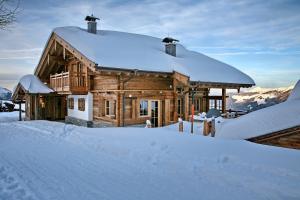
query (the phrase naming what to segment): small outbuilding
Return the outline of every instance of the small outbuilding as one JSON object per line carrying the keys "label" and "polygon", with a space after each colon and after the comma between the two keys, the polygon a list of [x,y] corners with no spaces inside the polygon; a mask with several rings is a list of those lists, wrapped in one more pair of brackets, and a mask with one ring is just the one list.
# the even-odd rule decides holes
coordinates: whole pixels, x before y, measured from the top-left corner
{"label": "small outbuilding", "polygon": [[64,101],[62,96],[58,96],[55,92],[42,82],[34,75],[29,74],[22,77],[17,85],[13,94],[12,99],[14,103],[19,103],[26,102],[25,105],[26,114],[25,115],[25,120],[42,120],[40,119],[55,120],[64,119],[65,115],[66,105],[62,105]]}

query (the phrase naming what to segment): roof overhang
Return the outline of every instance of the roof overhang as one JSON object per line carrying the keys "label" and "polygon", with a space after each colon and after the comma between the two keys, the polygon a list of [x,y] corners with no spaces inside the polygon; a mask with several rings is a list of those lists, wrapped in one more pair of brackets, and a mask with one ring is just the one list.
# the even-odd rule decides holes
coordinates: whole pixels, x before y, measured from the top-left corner
{"label": "roof overhang", "polygon": [[190,81],[191,86],[194,86],[200,88],[217,88],[236,89],[245,88],[249,88],[255,85],[256,84],[252,84],[236,83],[228,83],[214,82],[210,82],[194,81]]}

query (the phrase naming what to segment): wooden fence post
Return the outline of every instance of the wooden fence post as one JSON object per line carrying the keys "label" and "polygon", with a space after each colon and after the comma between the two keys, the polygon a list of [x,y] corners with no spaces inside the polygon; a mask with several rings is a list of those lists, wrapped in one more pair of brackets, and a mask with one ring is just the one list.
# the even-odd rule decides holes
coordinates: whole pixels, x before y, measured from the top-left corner
{"label": "wooden fence post", "polygon": [[20,100],[19,105],[19,121],[22,121],[22,114],[21,105],[22,105]]}
{"label": "wooden fence post", "polygon": [[210,130],[210,122],[206,121],[208,120],[206,118],[203,122],[203,135],[206,136],[209,134]]}
{"label": "wooden fence post", "polygon": [[211,121],[211,132],[210,130],[211,134],[211,137],[215,137],[215,118],[213,117]]}

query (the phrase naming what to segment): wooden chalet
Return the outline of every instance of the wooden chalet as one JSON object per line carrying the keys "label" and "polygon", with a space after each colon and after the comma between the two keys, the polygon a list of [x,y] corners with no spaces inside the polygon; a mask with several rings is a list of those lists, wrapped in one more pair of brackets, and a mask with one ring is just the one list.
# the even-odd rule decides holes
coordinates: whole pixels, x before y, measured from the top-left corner
{"label": "wooden chalet", "polygon": [[[177,121],[179,117],[188,120],[194,106],[194,114],[208,111],[210,99],[214,100],[216,108],[226,113],[226,89],[239,89],[243,87],[250,87],[255,84],[250,77],[236,69],[228,65],[199,53],[187,50],[174,39],[170,38],[163,40],[148,36],[113,31],[97,30],[97,18],[90,16],[86,18],[88,22],[88,30],[75,27],[63,27],[54,29],[48,40],[40,60],[33,74],[46,86],[53,91],[46,94],[39,91],[32,93],[17,86],[14,95],[14,101],[26,99],[26,120],[39,119],[58,120],[64,119],[68,122],[92,127],[111,126],[124,126],[140,124],[145,124],[146,120],[150,120],[153,127],[163,126]],[[222,90],[222,96],[216,97],[210,97],[210,88],[217,88]]]}

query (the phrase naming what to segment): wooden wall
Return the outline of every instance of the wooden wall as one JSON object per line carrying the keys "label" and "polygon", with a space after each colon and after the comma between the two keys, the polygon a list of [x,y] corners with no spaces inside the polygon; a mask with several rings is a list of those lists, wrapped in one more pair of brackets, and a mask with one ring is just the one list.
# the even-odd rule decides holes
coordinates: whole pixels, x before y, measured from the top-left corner
{"label": "wooden wall", "polygon": [[249,141],[261,144],[276,146],[290,148],[296,149],[300,149],[300,126],[296,126],[296,127],[291,128],[280,131],[265,135],[249,139],[247,140]]}
{"label": "wooden wall", "polygon": [[[94,115],[94,120],[102,120],[111,122],[118,126],[138,124],[145,124],[146,120],[150,119],[150,111],[148,112],[148,116],[140,116],[140,100],[155,100],[159,101],[159,124],[162,125],[170,124],[173,119],[172,113],[174,113],[174,104],[173,81],[172,77],[160,76],[138,75],[140,76],[124,76],[124,77],[114,74],[98,74],[94,76],[93,81],[94,109],[93,107]],[[105,100],[116,101],[116,114],[115,118],[105,115]],[[125,113],[123,117],[123,101]]]}
{"label": "wooden wall", "polygon": [[66,112],[66,98],[65,96],[53,95],[46,95],[30,94],[26,94],[25,97],[26,104],[25,105],[26,109],[25,118],[27,120],[63,120],[65,117],[67,113]]}

